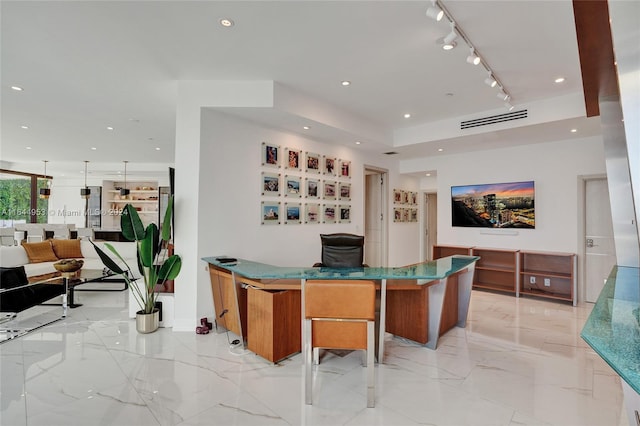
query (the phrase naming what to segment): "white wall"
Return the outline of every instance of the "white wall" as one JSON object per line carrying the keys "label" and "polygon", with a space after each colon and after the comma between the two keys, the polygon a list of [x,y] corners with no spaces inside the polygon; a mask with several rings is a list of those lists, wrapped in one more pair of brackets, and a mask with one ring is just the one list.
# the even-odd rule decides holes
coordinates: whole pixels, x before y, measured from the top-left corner
{"label": "white wall", "polygon": [[[385,156],[316,141],[296,135],[270,129],[227,115],[203,109],[200,161],[200,175],[198,257],[225,255],[282,266],[309,266],[320,260],[321,248],[319,234],[337,232],[364,234],[363,190],[365,165],[389,170],[389,265],[395,266],[419,261],[419,233],[417,223],[392,223],[392,188],[418,191],[418,180],[398,175],[396,160]],[[275,170],[261,167],[262,156],[261,151],[263,141],[278,145],[283,149],[289,147],[352,161],[351,197],[351,223],[321,224],[261,225],[261,200],[272,201],[275,197],[263,197],[260,192],[262,171],[275,172]],[[211,314],[213,310],[212,299],[200,293],[197,317]],[[209,288],[209,277],[201,261],[198,270],[198,284],[200,288]],[[279,202],[299,202],[304,206],[305,198],[295,199],[279,196]],[[279,173],[306,176],[304,172],[290,172],[280,167]],[[177,169],[176,174],[190,172]],[[322,204],[322,200],[309,201]],[[335,201],[336,205],[347,202]]]}
{"label": "white wall", "polygon": [[[438,214],[438,244],[464,245],[483,247],[554,251],[579,253],[579,217],[583,216],[582,207],[578,202],[578,177],[582,175],[605,174],[605,168],[603,143],[601,137],[553,142],[496,150],[410,160],[402,163],[401,169],[405,171],[420,167],[437,170]],[[522,181],[535,180],[536,229],[517,229],[514,235],[498,230],[456,227],[451,227],[451,186],[462,185]],[[433,183],[429,180],[420,184]]]}

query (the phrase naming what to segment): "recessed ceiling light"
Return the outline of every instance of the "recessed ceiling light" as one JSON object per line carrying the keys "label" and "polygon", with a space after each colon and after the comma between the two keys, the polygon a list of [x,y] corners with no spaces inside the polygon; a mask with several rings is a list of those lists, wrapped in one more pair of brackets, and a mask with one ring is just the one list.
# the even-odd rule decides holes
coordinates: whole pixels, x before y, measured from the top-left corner
{"label": "recessed ceiling light", "polygon": [[25,148],[25,149],[30,150],[33,148],[29,146],[28,146],[26,147]]}
{"label": "recessed ceiling light", "polygon": [[24,89],[22,87],[16,86],[11,86],[11,89],[15,91],[23,91]]}
{"label": "recessed ceiling light", "polygon": [[425,176],[430,177],[431,175],[431,173],[426,173]]}
{"label": "recessed ceiling light", "polygon": [[569,130],[573,133],[576,133],[577,131],[578,130],[574,128],[574,129]]}
{"label": "recessed ceiling light", "polygon": [[454,95],[454,93],[448,92],[449,93],[445,93],[445,96],[449,97],[453,97]]}
{"label": "recessed ceiling light", "polygon": [[438,152],[442,152],[445,150],[443,148],[439,148],[438,151]]}
{"label": "recessed ceiling light", "polygon": [[29,127],[25,125],[21,125],[21,128],[24,129],[29,129]]}
{"label": "recessed ceiling light", "polygon": [[405,113],[404,116],[404,118],[410,118],[411,116],[411,114],[409,113]]}
{"label": "recessed ceiling light", "polygon": [[359,141],[355,141],[356,146],[357,145],[360,145],[362,143]]}
{"label": "recessed ceiling light", "polygon": [[95,150],[94,151],[98,149],[95,147],[91,147],[91,150]]}
{"label": "recessed ceiling light", "polygon": [[162,149],[160,147],[156,147],[155,150],[158,151]]}
{"label": "recessed ceiling light", "polygon": [[554,80],[556,84],[557,83],[561,83],[565,81],[565,78],[563,77],[559,77]]}
{"label": "recessed ceiling light", "polygon": [[114,130],[114,128],[110,126],[107,126],[106,129],[112,131],[110,130]]}
{"label": "recessed ceiling light", "polygon": [[350,82],[351,81],[345,80],[341,82],[341,85],[344,86],[348,86],[352,83]]}
{"label": "recessed ceiling light", "polygon": [[234,26],[234,21],[228,18],[223,18],[219,20],[220,25],[227,28]]}
{"label": "recessed ceiling light", "polygon": [[306,130],[310,130],[310,126],[303,126],[303,129]]}

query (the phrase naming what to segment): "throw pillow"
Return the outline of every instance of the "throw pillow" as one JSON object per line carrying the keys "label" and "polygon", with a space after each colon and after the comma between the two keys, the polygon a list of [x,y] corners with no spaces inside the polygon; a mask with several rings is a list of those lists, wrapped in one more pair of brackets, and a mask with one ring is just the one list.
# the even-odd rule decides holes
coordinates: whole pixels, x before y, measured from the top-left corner
{"label": "throw pillow", "polygon": [[80,240],[76,239],[53,239],[51,241],[54,252],[58,259],[76,258],[83,258],[80,244]]}
{"label": "throw pillow", "polygon": [[30,263],[39,263],[53,261],[57,261],[58,259],[52,247],[51,242],[47,240],[47,241],[32,243],[23,243],[22,246],[27,254]]}

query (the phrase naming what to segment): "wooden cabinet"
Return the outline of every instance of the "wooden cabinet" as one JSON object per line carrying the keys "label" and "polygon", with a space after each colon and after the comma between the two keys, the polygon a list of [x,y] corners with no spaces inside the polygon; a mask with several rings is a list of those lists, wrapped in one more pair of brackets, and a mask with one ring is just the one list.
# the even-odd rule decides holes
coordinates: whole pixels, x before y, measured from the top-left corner
{"label": "wooden cabinet", "polygon": [[471,253],[472,247],[468,246],[439,245],[438,245],[433,245],[433,260],[453,255],[470,255]]}
{"label": "wooden cabinet", "polygon": [[274,363],[279,361],[291,355],[301,351],[301,296],[299,290],[280,290],[270,291],[248,287],[247,292],[247,348],[253,352]]}
{"label": "wooden cabinet", "polygon": [[472,250],[472,255],[481,257],[476,265],[473,286],[475,288],[494,290],[518,294],[519,269],[518,265],[519,263],[518,250],[483,248],[474,247]]}
{"label": "wooden cabinet", "polygon": [[574,307],[577,303],[576,286],[577,288],[576,266],[577,262],[576,255],[572,253],[540,252],[531,251],[520,251],[520,294],[525,294],[573,302]]}

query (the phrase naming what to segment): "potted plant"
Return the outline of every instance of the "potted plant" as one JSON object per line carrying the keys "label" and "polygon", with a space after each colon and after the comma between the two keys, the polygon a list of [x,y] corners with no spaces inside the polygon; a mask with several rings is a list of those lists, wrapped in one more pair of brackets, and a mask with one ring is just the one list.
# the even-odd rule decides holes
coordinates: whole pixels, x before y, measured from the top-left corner
{"label": "potted plant", "polygon": [[124,238],[130,241],[135,241],[137,248],[137,261],[144,283],[138,284],[134,278],[131,268],[113,246],[108,243],[103,244],[123,263],[124,269],[101,249],[92,242],[96,251],[106,268],[119,275],[127,282],[140,309],[136,314],[136,327],[138,332],[147,333],[156,331],[159,325],[159,310],[155,307],[157,296],[155,289],[157,284],[163,284],[168,280],[174,280],[179,273],[182,265],[181,258],[177,255],[168,255],[167,245],[171,237],[171,229],[173,206],[173,197],[170,197],[160,233],[156,224],[152,223],[145,228],[135,208],[130,204],[125,205],[121,217],[121,230]]}

